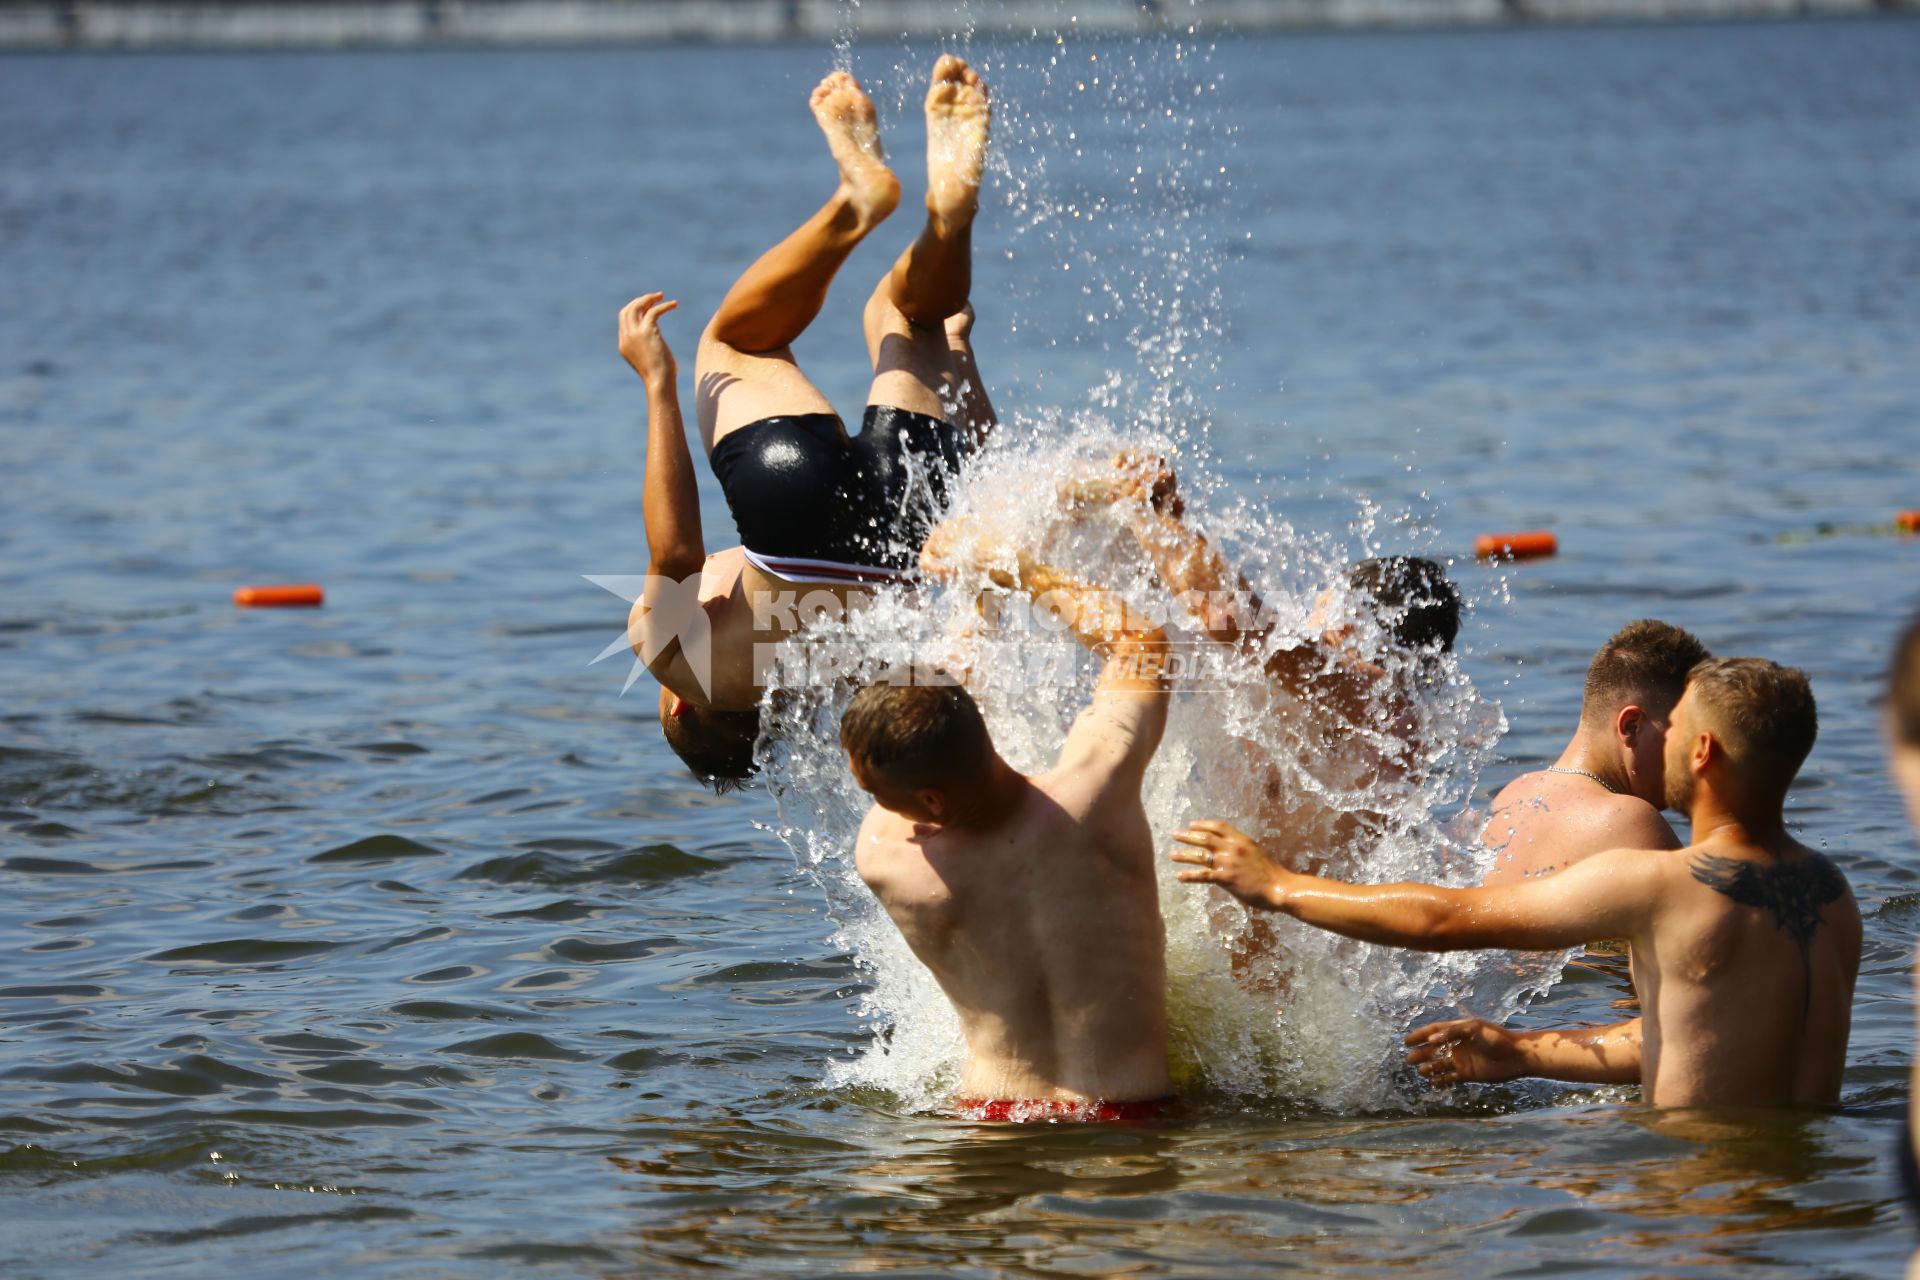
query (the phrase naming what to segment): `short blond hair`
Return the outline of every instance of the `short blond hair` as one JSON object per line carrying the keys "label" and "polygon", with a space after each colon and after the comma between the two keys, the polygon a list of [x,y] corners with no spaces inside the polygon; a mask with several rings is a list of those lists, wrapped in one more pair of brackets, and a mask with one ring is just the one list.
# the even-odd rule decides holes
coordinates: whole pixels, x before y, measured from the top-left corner
{"label": "short blond hair", "polygon": [[1804,672],[1762,658],[1708,658],[1690,671],[1686,689],[1697,709],[1703,710],[1723,741],[1732,766],[1764,785],[1784,792],[1807,757],[1817,737],[1817,711],[1810,683]]}

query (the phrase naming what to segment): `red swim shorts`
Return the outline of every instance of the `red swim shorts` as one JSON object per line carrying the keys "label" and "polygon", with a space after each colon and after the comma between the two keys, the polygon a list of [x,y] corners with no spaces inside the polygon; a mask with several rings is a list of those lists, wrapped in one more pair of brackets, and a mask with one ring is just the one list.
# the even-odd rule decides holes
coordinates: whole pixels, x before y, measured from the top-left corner
{"label": "red swim shorts", "polygon": [[1174,1110],[1175,1098],[1162,1098],[1120,1101],[1053,1099],[1011,1100],[959,1099],[954,1104],[958,1118],[984,1122],[1048,1122],[1141,1123],[1165,1118]]}

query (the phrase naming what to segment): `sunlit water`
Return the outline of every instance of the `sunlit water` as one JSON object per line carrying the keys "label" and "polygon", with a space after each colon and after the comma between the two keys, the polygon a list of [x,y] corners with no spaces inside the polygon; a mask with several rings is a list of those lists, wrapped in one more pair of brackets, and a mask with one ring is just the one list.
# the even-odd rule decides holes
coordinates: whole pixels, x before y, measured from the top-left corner
{"label": "sunlit water", "polygon": [[[1093,45],[1068,35],[972,49],[1000,93],[999,158],[978,240],[981,361],[1011,426],[990,498],[1039,521],[1052,461],[1151,433],[1178,452],[1198,513],[1284,602],[1372,550],[1458,556],[1482,530],[1552,524],[1566,553],[1505,572],[1455,564],[1471,607],[1437,809],[1380,873],[1444,869],[1460,802],[1558,751],[1591,647],[1628,618],[1651,613],[1812,672],[1824,727],[1792,812],[1852,875],[1869,922],[1843,1111],[1822,1117],[1652,1116],[1583,1090],[1503,1090],[1426,1100],[1373,1036],[1471,983],[1470,969],[1392,970],[1401,995],[1356,1007],[1369,957],[1316,940],[1302,1000],[1276,1013],[1232,989],[1198,896],[1170,885],[1178,1059],[1201,1105],[1165,1127],[980,1129],[934,1112],[952,1029],[844,870],[855,796],[802,739],[806,795],[709,797],[680,775],[614,663],[589,668],[625,609],[576,575],[640,571],[638,386],[612,354],[613,310],[648,287],[681,297],[680,352],[737,268],[825,195],[830,178],[801,103],[837,55],[870,82],[913,197],[918,81],[932,46],[333,56],[22,58],[0,61],[0,430],[7,485],[0,584],[6,698],[0,756],[0,1267],[7,1275],[264,1273],[294,1257],[350,1275],[901,1271],[933,1274],[1531,1272],[1895,1274],[1907,1245],[1886,1156],[1911,1041],[1912,840],[1881,771],[1872,697],[1893,627],[1917,605],[1914,543],[1869,532],[1790,538],[1918,505],[1916,25],[1878,23]],[[1148,799],[1160,824],[1236,798],[1206,701],[1184,694]],[[856,305],[909,232],[905,217],[858,254],[800,358],[849,410],[864,392]],[[1018,764],[1039,767],[1083,686],[988,705]],[[1624,964],[1579,960],[1527,1020],[1613,1018]],[[331,591],[322,612],[234,614],[234,584],[311,578]],[[1095,538],[1049,545],[1125,580],[1127,559]]]}

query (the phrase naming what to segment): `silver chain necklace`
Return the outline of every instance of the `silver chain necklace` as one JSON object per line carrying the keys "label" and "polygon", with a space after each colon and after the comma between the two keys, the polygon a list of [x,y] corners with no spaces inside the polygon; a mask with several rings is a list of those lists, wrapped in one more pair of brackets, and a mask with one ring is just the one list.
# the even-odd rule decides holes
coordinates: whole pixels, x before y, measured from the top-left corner
{"label": "silver chain necklace", "polygon": [[1620,790],[1596,774],[1582,769],[1554,766],[1548,766],[1546,771],[1553,773],[1583,776],[1596,782],[1610,792],[1617,795],[1621,794]]}

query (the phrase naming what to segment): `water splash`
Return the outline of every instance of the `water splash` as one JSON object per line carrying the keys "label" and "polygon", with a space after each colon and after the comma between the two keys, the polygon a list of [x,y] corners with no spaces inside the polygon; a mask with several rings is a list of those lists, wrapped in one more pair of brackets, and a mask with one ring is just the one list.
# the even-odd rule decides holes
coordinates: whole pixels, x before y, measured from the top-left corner
{"label": "water splash", "polygon": [[[1196,520],[1223,545],[1276,612],[1275,645],[1306,634],[1316,597],[1369,644],[1378,625],[1344,590],[1346,562],[1373,553],[1382,510],[1363,498],[1347,530],[1301,531],[1263,504],[1225,492],[1209,446],[1207,406],[1218,376],[1220,284],[1231,246],[1231,124],[1215,118],[1212,45],[1178,26],[1178,7],[1154,36],[1081,38],[1070,19],[1022,44],[977,40],[965,10],[951,39],[903,46],[893,67],[876,72],[868,50],[861,73],[885,114],[916,118],[927,66],[941,50],[966,54],[992,86],[997,117],[980,251],[1004,254],[1006,290],[984,301],[982,324],[1003,321],[1016,338],[1013,367],[987,370],[996,402],[1016,409],[957,500],[1009,540],[1144,605],[1167,600],[1138,549],[1115,518],[1068,519],[1055,495],[1058,478],[1128,448],[1175,457]],[[778,833],[822,890],[843,946],[872,980],[858,1012],[876,1031],[867,1050],[830,1066],[829,1084],[879,1086],[913,1109],[941,1106],[964,1054],[957,1020],[937,986],[856,876],[851,840],[869,803],[845,769],[836,729],[851,686],[830,673],[849,665],[871,673],[911,659],[967,668],[999,751],[1019,770],[1038,773],[1052,766],[1068,724],[1090,697],[1095,669],[1066,634],[983,632],[966,590],[889,596],[854,617],[825,621],[779,655],[762,761],[779,809]],[[1282,1097],[1344,1111],[1404,1105],[1410,1096],[1397,1042],[1412,1023],[1460,1007],[1500,1018],[1559,973],[1558,957],[1434,956],[1351,943],[1286,920],[1257,920],[1219,893],[1178,884],[1164,858],[1159,872],[1169,947],[1169,1017],[1176,1082],[1242,1098]],[[1154,830],[1163,834],[1197,817],[1226,817],[1264,839],[1277,795],[1310,812],[1372,814],[1355,831],[1331,825],[1317,850],[1329,875],[1367,881],[1476,882],[1489,861],[1461,808],[1506,724],[1450,659],[1417,673],[1408,658],[1392,676],[1401,688],[1422,684],[1408,738],[1367,732],[1331,753],[1303,715],[1289,714],[1254,661],[1228,662],[1177,692],[1165,741],[1145,780],[1145,802]],[[1021,318],[1066,290],[1082,299],[1077,325],[1029,334]],[[836,65],[852,66],[858,14],[844,9]],[[1383,772],[1354,766],[1369,754],[1401,764]],[[1114,240],[1133,247],[1123,256],[1094,250]]]}
{"label": "water splash", "polygon": [[[914,1108],[938,1106],[962,1056],[958,1027],[941,993],[856,877],[851,838],[868,803],[849,775],[838,747],[837,720],[853,687],[834,673],[870,674],[916,658],[967,670],[998,748],[1014,766],[1031,774],[1051,767],[1071,719],[1089,700],[1096,669],[1070,636],[1036,626],[1017,630],[983,627],[969,589],[892,594],[848,618],[826,620],[779,656],[764,767],[781,814],[778,833],[823,890],[844,946],[873,979],[860,1011],[878,1033],[867,1053],[833,1066],[832,1083],[882,1086]],[[1422,687],[1400,717],[1406,734],[1364,729],[1330,751],[1320,730],[1270,688],[1260,660],[1228,657],[1177,692],[1164,745],[1147,774],[1144,796],[1154,830],[1165,833],[1197,817],[1224,817],[1267,839],[1286,821],[1319,821],[1325,843],[1312,845],[1330,875],[1361,880],[1475,883],[1491,860],[1457,812],[1505,724],[1449,657],[1425,663],[1411,654],[1389,659],[1384,691]],[[1400,1103],[1406,1076],[1396,1065],[1398,1036],[1422,1017],[1445,1015],[1464,1002],[1496,1018],[1558,970],[1557,964],[1516,964],[1506,955],[1434,956],[1351,943],[1284,920],[1256,919],[1217,892],[1178,884],[1164,862],[1160,871],[1169,942],[1170,1010],[1176,1079],[1232,1096],[1283,1096],[1345,1111]],[[1081,414],[1067,444],[1035,434],[997,447],[976,463],[963,504],[998,535],[1149,608],[1170,608],[1143,555],[1114,512],[1073,515],[1057,499],[1057,477],[1074,468],[1101,464],[1119,447],[1171,449],[1171,439],[1112,430]],[[1377,621],[1344,591],[1344,550],[1244,508],[1223,506],[1197,516],[1245,564],[1280,621],[1269,645],[1294,644],[1322,592],[1334,626],[1348,625],[1364,649],[1381,645]],[[1357,812],[1372,816],[1343,834],[1326,816]]]}

